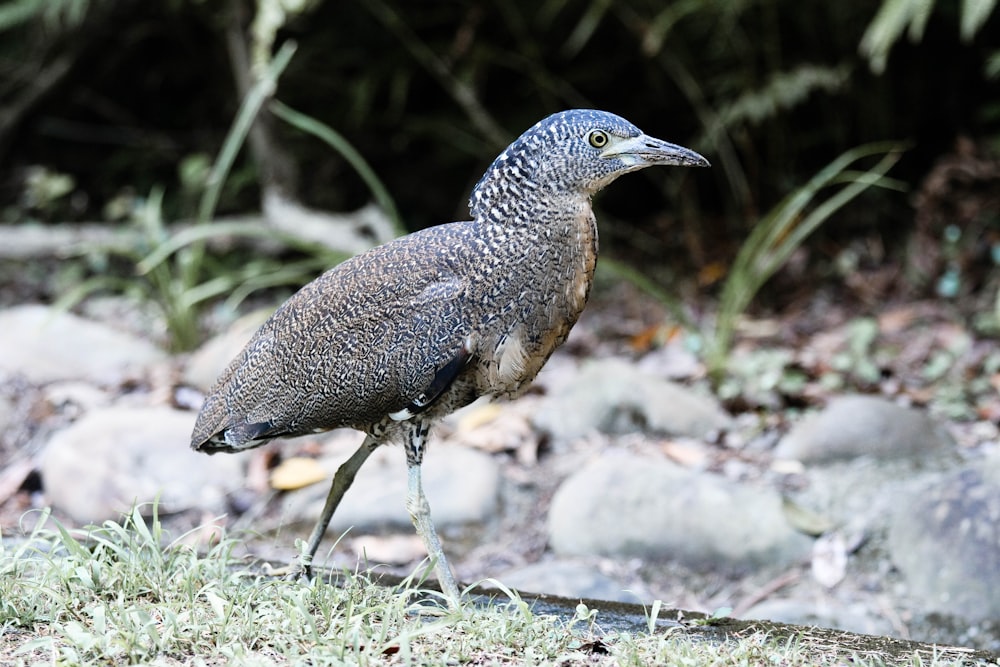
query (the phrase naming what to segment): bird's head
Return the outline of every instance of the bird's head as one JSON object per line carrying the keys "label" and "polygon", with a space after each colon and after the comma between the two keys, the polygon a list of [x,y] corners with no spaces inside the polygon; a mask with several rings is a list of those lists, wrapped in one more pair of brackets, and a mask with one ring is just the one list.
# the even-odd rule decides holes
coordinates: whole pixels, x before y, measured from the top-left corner
{"label": "bird's head", "polygon": [[656,165],[691,166],[710,166],[706,159],[692,150],[646,135],[633,124],[612,113],[595,110],[569,110],[548,116],[525,132],[498,156],[474,189],[469,203],[474,217],[503,218],[517,213],[517,201],[538,197],[543,200],[554,195],[591,196],[623,174]]}

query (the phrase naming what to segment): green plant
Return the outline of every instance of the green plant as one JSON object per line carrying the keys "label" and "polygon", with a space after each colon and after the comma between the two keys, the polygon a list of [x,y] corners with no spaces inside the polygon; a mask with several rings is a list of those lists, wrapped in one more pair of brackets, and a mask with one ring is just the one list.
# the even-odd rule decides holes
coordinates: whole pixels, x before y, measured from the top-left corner
{"label": "green plant", "polygon": [[[292,274],[288,267],[278,275],[268,275],[266,280],[256,279],[257,274],[244,271],[222,273],[213,278],[203,278],[209,267],[205,257],[205,241],[212,237],[253,234],[241,228],[208,225],[215,211],[224,182],[260,108],[275,88],[277,79],[294,54],[294,44],[280,51],[244,101],[219,154],[209,172],[201,198],[196,226],[177,235],[191,241],[182,243],[172,240],[163,218],[163,188],[156,188],[131,211],[132,223],[141,231],[138,245],[128,250],[115,252],[134,264],[141,280],[137,281],[132,277],[107,274],[90,278],[62,296],[57,303],[58,307],[67,308],[96,292],[105,290],[135,295],[156,303],[162,311],[169,336],[169,347],[178,351],[192,349],[199,341],[198,306],[206,300],[232,291],[247,280],[256,280],[255,286],[260,287],[300,278],[297,273]],[[262,268],[259,263],[251,262],[246,266],[258,271]],[[237,293],[242,297],[249,292],[245,289]],[[92,251],[113,253],[95,247]]]}
{"label": "green plant", "polygon": [[[706,362],[710,375],[718,381],[723,373],[737,322],[760,289],[782,266],[807,237],[843,206],[872,186],[901,189],[899,184],[884,177],[901,156],[901,145],[889,143],[875,143],[848,150],[822,169],[806,183],[787,196],[758,222],[738,252],[724,284],[714,327],[706,341]],[[850,168],[859,160],[876,155],[882,156],[874,166],[864,172]],[[815,201],[821,190],[838,185],[843,187],[819,203]]]}
{"label": "green plant", "polygon": [[[885,70],[889,52],[905,31],[911,42],[919,42],[922,38],[928,22],[936,4],[935,0],[883,0],[882,5],[866,30],[860,44],[860,51],[867,59],[873,72],[880,74]],[[983,26],[997,6],[997,0],[962,0],[960,16],[960,35],[963,40],[970,41]]]}
{"label": "green plant", "polygon": [[343,136],[332,128],[311,117],[297,111],[274,99],[269,107],[271,112],[295,128],[319,138],[344,158],[368,186],[376,203],[391,220],[397,235],[404,235],[406,231],[391,195],[364,158]]}
{"label": "green plant", "polygon": [[0,31],[17,27],[41,17],[50,26],[57,27],[61,25],[74,26],[81,24],[93,2],[100,4],[99,0],[14,0],[0,5]]}
{"label": "green plant", "polygon": [[[62,296],[57,305],[67,308],[95,292],[104,290],[133,294],[156,303],[164,314],[171,349],[179,351],[191,349],[200,341],[199,314],[204,303],[226,295],[225,308],[235,309],[242,300],[257,290],[283,285],[301,285],[324,269],[345,259],[346,255],[290,234],[268,228],[213,221],[223,186],[258,114],[274,93],[278,79],[295,52],[295,44],[287,41],[262,70],[262,74],[246,96],[218,155],[208,170],[194,225],[171,233],[165,224],[162,215],[163,191],[157,187],[132,213],[134,224],[140,229],[142,242],[135,248],[119,253],[135,265],[140,280],[108,274],[90,278]],[[327,126],[274,100],[271,107],[275,114],[294,127],[318,137],[343,156],[369,186],[378,204],[393,220],[397,233],[403,231],[392,197],[364,159],[343,137]],[[235,269],[208,256],[207,244],[215,239],[253,237],[278,241],[304,255],[303,259],[289,262],[255,257]]]}

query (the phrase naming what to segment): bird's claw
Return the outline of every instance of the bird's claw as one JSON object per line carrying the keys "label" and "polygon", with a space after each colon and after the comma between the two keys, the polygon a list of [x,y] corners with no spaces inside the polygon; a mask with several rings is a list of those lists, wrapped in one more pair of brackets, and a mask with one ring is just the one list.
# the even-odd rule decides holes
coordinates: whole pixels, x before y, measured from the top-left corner
{"label": "bird's claw", "polygon": [[287,581],[294,581],[302,578],[311,579],[312,575],[311,559],[307,559],[303,553],[295,557],[287,566],[275,568],[266,562],[264,566],[264,573],[268,576],[278,578],[282,578]]}

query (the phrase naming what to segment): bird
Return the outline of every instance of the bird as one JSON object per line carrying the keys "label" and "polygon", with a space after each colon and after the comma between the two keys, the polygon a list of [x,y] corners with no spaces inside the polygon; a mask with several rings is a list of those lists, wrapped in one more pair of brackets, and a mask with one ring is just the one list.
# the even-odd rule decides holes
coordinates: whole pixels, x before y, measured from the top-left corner
{"label": "bird", "polygon": [[336,508],[368,456],[383,443],[403,444],[408,474],[406,508],[435,568],[441,591],[451,606],[458,606],[461,595],[434,526],[420,476],[430,428],[437,420],[481,397],[513,398],[523,392],[573,327],[587,302],[597,262],[598,230],[591,202],[594,195],[621,175],[656,165],[708,167],[709,161],[695,151],[649,136],[623,117],[602,110],[575,109],[555,113],[534,124],[498,155],[475,186],[468,201],[472,219],[429,227],[390,241],[340,263],[300,289],[266,320],[205,396],[192,433],[191,448],[208,453],[239,452],[271,441],[347,427],[366,434],[361,446],[336,470],[323,510],[309,538],[288,568],[293,574],[310,576],[313,560]]}

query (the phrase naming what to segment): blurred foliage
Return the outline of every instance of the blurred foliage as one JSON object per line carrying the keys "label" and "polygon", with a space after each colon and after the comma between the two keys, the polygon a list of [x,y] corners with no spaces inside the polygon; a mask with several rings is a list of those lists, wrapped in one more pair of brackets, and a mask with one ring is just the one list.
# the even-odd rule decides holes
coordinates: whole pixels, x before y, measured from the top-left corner
{"label": "blurred foliage", "polygon": [[[881,7],[867,29],[861,41],[861,52],[867,58],[872,69],[877,73],[884,73],[891,47],[902,37],[904,30],[912,42],[918,42],[923,39],[927,26],[936,4],[934,0],[883,0]],[[997,5],[996,0],[962,0],[960,8],[960,35],[963,41],[971,41],[990,17]],[[952,10],[955,3],[947,3],[947,9]]]}
{"label": "blurred foliage", "polygon": [[[200,174],[216,183],[206,156],[217,154],[242,103],[227,42],[234,35],[253,36],[252,65],[258,67],[291,38],[299,48],[279,81],[278,97],[327,136],[275,122],[276,137],[298,166],[293,195],[315,208],[340,211],[358,208],[374,197],[395,202],[410,230],[467,216],[465,198],[480,174],[505,143],[546,114],[567,107],[600,107],[622,114],[650,133],[689,146],[712,159],[712,171],[651,170],[617,184],[599,199],[603,253],[642,270],[652,287],[672,285],[680,275],[708,275],[707,267],[728,266],[755,224],[849,147],[877,141],[908,141],[912,147],[892,171],[912,192],[961,135],[995,151],[1000,145],[1000,19],[995,0],[883,0],[881,4],[778,0],[540,0],[408,1],[400,0],[228,0],[219,4],[197,0],[0,0],[0,221],[68,222],[99,217],[110,205],[162,187],[165,219],[195,218],[206,201],[190,182]],[[881,190],[849,202],[808,242],[817,267],[833,263],[846,238],[875,235],[895,260],[904,261],[914,216],[910,202],[897,192]],[[259,209],[261,170],[245,150],[236,153],[210,210],[228,213]],[[49,183],[73,187],[37,207],[23,198],[36,173],[53,175]],[[330,137],[348,150],[331,153]],[[364,156],[365,172],[351,156]]]}
{"label": "blurred foliage", "polygon": [[[680,200],[685,214],[702,212],[707,235],[739,238],[755,216],[847,147],[874,140],[913,139],[919,146],[909,173],[917,175],[963,131],[998,136],[996,121],[978,116],[998,97],[984,70],[988,58],[1000,45],[985,26],[971,33],[941,3],[939,25],[927,20],[918,45],[881,38],[880,48],[892,66],[883,78],[871,75],[858,45],[897,0],[887,0],[877,15],[867,4],[736,0],[610,3],[604,0],[421,2],[349,1],[305,3],[283,18],[284,30],[248,22],[242,29],[274,32],[278,41],[293,35],[301,47],[281,85],[282,100],[343,133],[383,178],[414,228],[465,214],[464,198],[481,171],[504,143],[545,114],[568,106],[597,106],[622,113],[647,130],[707,153],[719,169],[697,176],[669,173],[649,176],[604,198],[612,217],[647,222]],[[123,186],[143,191],[158,183],[166,185],[169,199],[176,164],[189,154],[214,153],[238,104],[222,36],[237,2],[90,0],[9,0],[0,4],[0,17],[30,6],[47,19],[9,23],[0,52],[5,64],[0,74],[5,116],[65,55],[74,58],[69,70],[3,135],[3,182],[10,187],[22,167],[38,162],[75,176],[94,202],[91,212]],[[342,210],[360,205],[369,194],[352,170],[308,138],[288,133],[283,138],[303,166],[302,196],[319,207]],[[223,209],[249,207],[251,193],[234,193]],[[979,9],[974,25],[997,18]],[[434,173],[432,186],[415,175]],[[252,18],[254,5],[246,1],[244,11]]]}
{"label": "blurred foliage", "polygon": [[[899,146],[875,144],[855,148],[844,153],[791,193],[760,220],[750,233],[734,260],[722,288],[716,322],[708,342],[705,358],[709,373],[719,380],[726,366],[738,318],[744,314],[752,300],[767,281],[781,268],[810,235],[852,200],[873,186],[899,189],[901,185],[884,177],[886,173],[900,158]],[[882,159],[867,171],[860,172],[849,169],[861,159],[880,154]],[[837,190],[821,201],[818,195],[832,186]]]}

